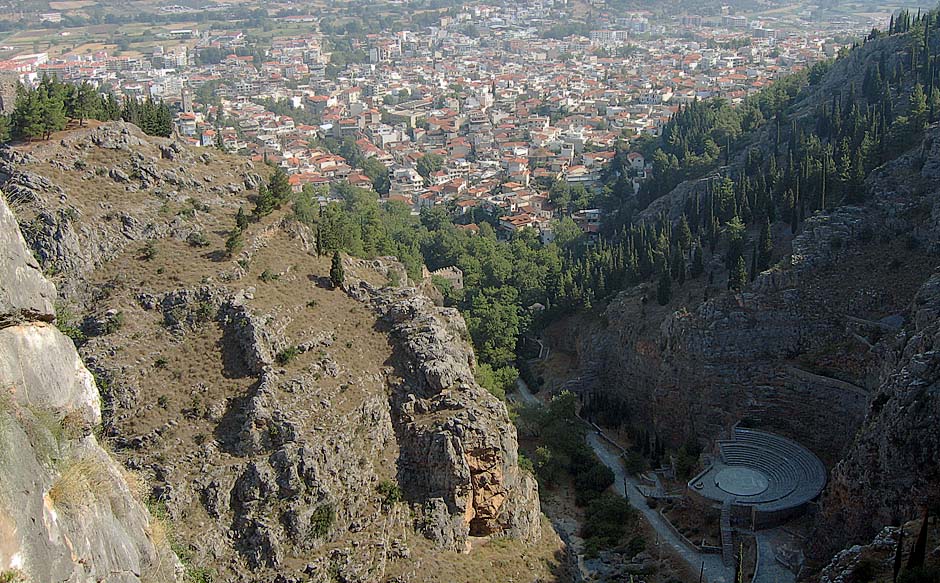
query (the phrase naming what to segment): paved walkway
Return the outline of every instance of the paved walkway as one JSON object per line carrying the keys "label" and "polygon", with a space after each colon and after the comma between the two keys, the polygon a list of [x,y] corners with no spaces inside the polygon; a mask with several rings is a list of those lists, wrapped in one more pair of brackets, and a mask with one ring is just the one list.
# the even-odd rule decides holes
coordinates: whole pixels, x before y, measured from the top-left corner
{"label": "paved walkway", "polygon": [[796,579],[794,573],[780,563],[775,560],[774,549],[780,541],[775,538],[775,530],[768,531],[759,531],[754,534],[757,542],[759,560],[758,573],[756,579],[756,583],[794,583]]}
{"label": "paved walkway", "polygon": [[525,404],[532,405],[543,405],[542,401],[537,398],[529,389],[525,382],[521,378],[517,378],[516,383],[517,389],[515,393],[509,395],[510,400],[519,401]]}
{"label": "paved walkway", "polygon": [[[694,572],[698,572],[704,564],[704,578],[709,583],[733,583],[733,569],[725,566],[720,555],[701,553],[691,547],[676,535],[657,510],[649,508],[644,497],[637,489],[638,481],[626,472],[619,453],[614,451],[595,431],[590,431],[587,436],[587,441],[602,462],[614,472],[616,478],[615,485],[616,491],[627,499],[630,504],[643,515],[662,540],[671,546],[677,555],[685,561]],[[756,532],[756,537],[759,559],[758,574],[753,583],[795,583],[795,574],[775,560],[774,549],[780,542],[774,530]],[[509,396],[512,400],[531,405],[540,405],[545,404],[532,393],[521,377],[517,382],[517,390]]]}
{"label": "paved walkway", "polygon": [[[612,451],[595,431],[590,431],[587,437],[587,441],[597,454],[601,461],[613,471],[616,478],[615,485],[616,491],[626,499],[650,524],[657,533],[660,540],[671,546],[677,555],[685,561],[693,572],[699,572],[704,564],[704,579],[709,583],[732,583],[733,571],[723,565],[720,555],[700,553],[680,539],[666,523],[664,518],[654,509],[649,508],[644,498],[636,489],[637,481],[626,472],[619,453]],[[530,392],[523,380],[517,379],[517,392],[512,395],[513,399],[532,405],[539,405],[543,402]]]}
{"label": "paved walkway", "polygon": [[732,583],[733,571],[724,565],[720,555],[701,553],[688,545],[676,535],[656,509],[649,508],[645,499],[636,488],[637,481],[625,471],[620,455],[611,450],[604,441],[594,432],[590,432],[586,439],[603,463],[613,471],[616,477],[615,486],[616,491],[627,498],[628,502],[643,515],[662,540],[671,546],[677,555],[685,561],[693,572],[699,572],[704,562],[704,579],[710,583]]}

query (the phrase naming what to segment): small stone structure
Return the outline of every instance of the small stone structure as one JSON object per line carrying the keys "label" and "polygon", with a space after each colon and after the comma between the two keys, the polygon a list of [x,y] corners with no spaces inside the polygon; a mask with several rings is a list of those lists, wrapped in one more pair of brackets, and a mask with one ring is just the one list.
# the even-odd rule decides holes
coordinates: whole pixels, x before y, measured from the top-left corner
{"label": "small stone structure", "polygon": [[454,289],[463,289],[463,274],[462,270],[455,266],[448,266],[436,270],[432,272],[428,271],[426,267],[423,268],[423,277],[425,280],[429,280],[433,277],[439,277],[451,283]]}

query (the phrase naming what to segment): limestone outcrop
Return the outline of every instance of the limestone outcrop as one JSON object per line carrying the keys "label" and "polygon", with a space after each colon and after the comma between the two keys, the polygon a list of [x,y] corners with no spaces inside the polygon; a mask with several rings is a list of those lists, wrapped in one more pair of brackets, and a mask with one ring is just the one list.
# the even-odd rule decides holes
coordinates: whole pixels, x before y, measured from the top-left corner
{"label": "limestone outcrop", "polygon": [[388,324],[401,349],[405,375],[404,382],[393,388],[392,412],[400,445],[399,478],[411,499],[424,500],[427,508],[424,531],[441,545],[458,550],[465,546],[468,536],[506,535],[526,541],[535,541],[541,536],[537,487],[533,478],[519,470],[516,433],[504,405],[477,384],[473,376],[474,356],[465,339],[468,335],[463,317],[454,309],[440,308],[414,290],[377,289],[361,281],[349,290],[352,295],[370,303]]}
{"label": "limestone outcrop", "polygon": [[940,448],[940,379],[940,273],[930,278],[920,290],[911,309],[909,325],[902,330],[886,352],[881,384],[871,400],[867,416],[848,453],[833,470],[829,486],[822,501],[822,511],[817,530],[815,554],[823,558],[835,550],[830,541],[841,542],[838,535],[849,533],[848,542],[858,543],[870,538],[885,524],[891,524],[919,514],[924,507],[936,507],[940,502],[940,459],[936,456]]}
{"label": "limestone outcrop", "polygon": [[[170,139],[147,136],[135,126],[122,122],[107,123],[70,132],[60,142],[39,144],[27,154],[10,147],[0,148],[0,184],[31,248],[43,269],[56,274],[58,287],[74,303],[87,301],[84,278],[96,268],[132,247],[138,247],[148,241],[168,237],[184,242],[193,232],[201,232],[204,223],[197,214],[205,205],[191,206],[196,199],[209,199],[222,205],[242,203],[246,184],[259,184],[261,179],[249,161],[231,162],[238,158],[203,154],[197,157],[190,149]],[[182,212],[166,212],[172,206]]]}
{"label": "limestone outcrop", "polygon": [[[888,581],[896,578],[895,567],[903,572],[914,547],[923,522],[919,520],[913,520],[898,526],[886,526],[873,536],[836,553],[820,571],[815,579],[822,583],[849,583],[862,580],[875,581]],[[940,545],[937,541],[940,534],[940,527],[936,523],[927,526],[928,543],[925,549],[925,566],[936,568],[940,563]],[[900,562],[895,564],[900,556]]]}
{"label": "limestone outcrop", "polygon": [[0,572],[19,573],[29,581],[105,582],[170,581],[177,579],[178,561],[160,537],[160,530],[134,495],[126,474],[97,443],[94,430],[101,422],[100,398],[94,379],[81,360],[72,341],[53,326],[55,289],[38,270],[4,200],[0,197],[0,391]]}
{"label": "limestone outcrop", "polygon": [[[392,258],[346,259],[347,282],[363,292],[355,298],[328,283],[329,258],[316,257],[312,232],[283,209],[244,228],[242,249],[230,254],[222,250],[239,208],[251,210],[246,193],[264,181],[244,159],[151,137],[124,123],[108,123],[67,133],[60,143],[34,143],[27,154],[15,147],[0,150],[0,183],[17,191],[11,208],[32,252],[21,254],[28,276],[46,286],[45,303],[4,311],[6,328],[52,321],[55,290],[41,279],[41,269],[59,284],[61,307],[87,367],[100,382],[100,402],[70,405],[89,419],[76,424],[90,440],[89,428],[96,425],[119,461],[140,476],[139,494],[173,525],[172,537],[189,577],[265,582],[414,580],[421,561],[458,566],[470,548],[486,557],[501,550],[485,548],[491,535],[518,549],[517,580],[545,580],[562,545],[550,530],[544,533],[535,480],[518,467],[516,435],[504,406],[476,383],[466,327],[457,311],[442,309],[409,284],[404,267]],[[99,393],[76,381],[70,398]],[[114,540],[135,542],[131,520],[128,533]]]}

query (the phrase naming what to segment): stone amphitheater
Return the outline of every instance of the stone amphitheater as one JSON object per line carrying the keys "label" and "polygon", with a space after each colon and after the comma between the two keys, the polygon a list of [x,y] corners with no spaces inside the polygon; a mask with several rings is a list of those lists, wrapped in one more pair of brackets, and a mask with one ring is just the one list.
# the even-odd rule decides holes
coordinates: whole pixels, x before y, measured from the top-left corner
{"label": "stone amphitheater", "polygon": [[794,441],[772,433],[734,426],[731,432],[731,438],[717,442],[718,453],[709,467],[688,482],[689,491],[694,495],[730,508],[734,521],[747,522],[751,528],[757,529],[775,526],[805,511],[808,504],[819,496],[826,483],[826,469],[822,462],[811,452]]}

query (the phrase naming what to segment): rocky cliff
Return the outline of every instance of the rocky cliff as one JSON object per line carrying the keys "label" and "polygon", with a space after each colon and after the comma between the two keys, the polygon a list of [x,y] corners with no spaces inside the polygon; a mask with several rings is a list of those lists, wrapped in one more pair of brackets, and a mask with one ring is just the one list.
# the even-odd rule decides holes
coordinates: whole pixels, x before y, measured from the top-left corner
{"label": "rocky cliff", "polygon": [[82,362],[72,342],[53,325],[55,289],[41,274],[4,199],[0,197],[0,398],[0,554],[0,570],[5,580],[91,582],[173,581],[177,578],[178,564],[158,524],[154,524],[132,490],[133,479],[100,446],[93,431],[101,424],[100,400],[95,381]]}
{"label": "rocky cliff", "polygon": [[[200,151],[146,135],[126,124],[108,124],[71,133],[62,141],[2,152],[2,170],[25,236],[46,271],[62,283],[61,293],[84,358],[101,383],[105,435],[121,462],[141,474],[150,504],[172,523],[172,537],[188,572],[232,580],[455,581],[533,581],[551,575],[563,561],[563,547],[551,528],[543,529],[536,482],[518,467],[516,436],[505,407],[473,381],[474,360],[460,314],[439,308],[414,288],[386,288],[390,279],[407,282],[395,260],[346,260],[347,287],[335,290],[328,281],[329,259],[314,255],[313,235],[284,209],[244,229],[242,247],[231,255],[223,249],[239,206],[250,208],[249,194],[265,172],[236,156]],[[475,566],[492,561],[501,566],[483,573]]]}
{"label": "rocky cliff", "polygon": [[[741,294],[726,293],[721,283],[689,282],[678,293],[680,300],[665,308],[653,304],[654,289],[638,288],[620,294],[606,309],[602,322],[581,331],[573,347],[585,373],[573,386],[584,392],[589,409],[596,398],[601,408],[611,395],[622,399],[636,424],[649,424],[661,436],[678,445],[690,435],[712,438],[744,417],[804,442],[832,464],[852,441],[855,430],[864,417],[871,392],[878,384],[878,355],[869,341],[879,337],[896,321],[932,267],[924,250],[912,250],[907,270],[885,258],[901,254],[904,243],[898,237],[871,245],[859,242],[866,224],[859,209],[846,208],[809,219],[803,232],[789,244],[793,252],[771,270],[758,276]],[[716,257],[708,269],[721,273],[720,261]],[[835,425],[827,422],[833,415],[845,422]]]}
{"label": "rocky cliff", "polygon": [[[822,583],[852,583],[858,581],[892,581],[896,579],[895,570],[896,566],[903,571],[907,564],[923,524],[922,519],[905,523],[899,526],[887,526],[861,544],[856,544],[836,553],[819,572],[818,580]],[[940,566],[940,526],[936,522],[928,525],[925,552],[925,567],[935,569]]]}
{"label": "rocky cliff", "polygon": [[349,292],[373,307],[400,343],[399,352],[404,364],[405,376],[392,390],[393,416],[401,450],[399,477],[407,493],[417,500],[431,498],[426,507],[425,533],[446,546],[456,548],[466,544],[468,535],[483,536],[502,533],[531,543],[541,536],[535,479],[518,469],[516,433],[504,406],[478,385],[473,376],[474,357],[465,340],[469,335],[462,317],[455,309],[436,308],[429,299],[409,290],[377,289],[361,281]]}
{"label": "rocky cliff", "polygon": [[816,557],[826,557],[839,548],[843,533],[851,533],[847,540],[854,543],[863,542],[884,525],[897,523],[922,512],[923,508],[940,506],[940,354],[940,275],[935,274],[921,288],[911,308],[909,324],[889,343],[885,356],[881,384],[871,400],[868,414],[850,450],[833,470],[831,480],[822,502],[823,511],[818,523],[815,552]]}

